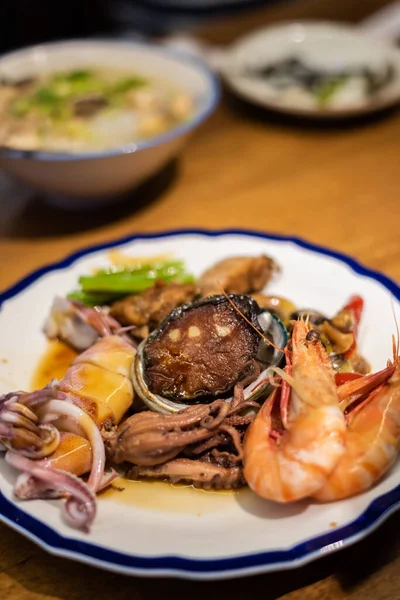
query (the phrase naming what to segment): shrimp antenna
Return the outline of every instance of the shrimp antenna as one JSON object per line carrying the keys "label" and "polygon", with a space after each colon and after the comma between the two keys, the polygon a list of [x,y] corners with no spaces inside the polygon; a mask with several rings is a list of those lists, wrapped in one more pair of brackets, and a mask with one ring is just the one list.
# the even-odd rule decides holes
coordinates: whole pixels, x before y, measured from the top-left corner
{"label": "shrimp antenna", "polygon": [[220,288],[223,294],[235,310],[253,329],[270,345],[276,350],[282,353],[283,355],[284,351],[275,345],[260,331],[257,328],[242,312],[239,308],[232,300],[228,295],[221,285]]}
{"label": "shrimp antenna", "polygon": [[400,348],[400,334],[399,325],[397,320],[396,313],[394,307],[393,297],[391,295],[391,306],[394,319],[397,336],[397,343],[394,335],[392,336],[394,361],[398,360]]}

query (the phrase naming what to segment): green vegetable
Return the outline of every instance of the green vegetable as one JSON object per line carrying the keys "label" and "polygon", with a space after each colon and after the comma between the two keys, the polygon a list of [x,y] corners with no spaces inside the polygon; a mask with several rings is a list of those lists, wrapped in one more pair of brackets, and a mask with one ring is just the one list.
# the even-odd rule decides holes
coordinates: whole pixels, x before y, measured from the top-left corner
{"label": "green vegetable", "polygon": [[14,101],[11,106],[11,110],[14,115],[18,117],[20,117],[24,116],[28,113],[31,108],[31,102],[30,98],[22,97],[24,98],[19,98]]}
{"label": "green vegetable", "polygon": [[59,95],[50,87],[42,87],[37,90],[33,95],[31,101],[31,105],[41,111],[45,113],[50,115],[55,114],[60,110],[62,101]]}
{"label": "green vegetable", "polygon": [[116,81],[110,88],[110,94],[123,94],[129,91],[148,85],[148,80],[142,77],[138,76],[134,76],[132,77],[122,78]]}
{"label": "green vegetable", "polygon": [[184,272],[184,263],[179,260],[174,260],[172,261],[168,261],[149,263],[138,263],[132,266],[113,266],[110,268],[97,270],[97,274],[108,274],[122,272],[128,272],[138,274],[146,274],[150,272],[165,272],[169,269],[169,274]]}
{"label": "green vegetable", "polygon": [[100,306],[108,304],[116,300],[122,296],[108,293],[94,293],[84,292],[80,290],[77,290],[67,294],[67,298],[72,300],[76,300],[88,306]]}
{"label": "green vegetable", "polygon": [[87,81],[87,80],[92,78],[93,76],[93,72],[89,70],[85,70],[81,69],[82,70],[75,70],[68,73],[64,76],[64,80],[71,82],[77,82]]}
{"label": "green vegetable", "polygon": [[166,272],[150,271],[146,274],[138,274],[127,271],[123,271],[115,273],[100,274],[92,276],[83,276],[78,280],[84,292],[110,292],[122,294],[138,293],[152,286],[156,280],[162,280],[166,282],[170,282],[176,280],[186,283],[193,280],[192,276],[184,274],[180,272],[170,273]]}
{"label": "green vegetable", "polygon": [[23,117],[31,111],[37,111],[46,117],[59,120],[68,120],[73,114],[74,102],[88,96],[101,96],[118,105],[123,101],[123,95],[132,90],[148,85],[148,80],[140,76],[122,77],[111,83],[105,78],[93,71],[86,69],[81,69],[55,74],[47,79],[45,84],[36,89],[33,93],[15,100],[11,106],[11,112],[18,117]]}
{"label": "green vegetable", "polygon": [[32,99],[33,102],[39,105],[42,104],[47,105],[51,104],[58,103],[60,99],[59,95],[50,87],[41,87],[33,94]]}
{"label": "green vegetable", "polygon": [[89,71],[75,71],[64,74],[55,76],[51,79],[50,84],[51,87],[59,97],[62,97],[67,102],[72,102],[80,97],[87,95],[103,95],[106,90],[106,84],[98,75]]}
{"label": "green vegetable", "polygon": [[192,275],[186,273],[183,261],[166,261],[160,263],[144,264],[133,267],[117,267],[105,270],[100,270],[94,275],[80,277],[79,282],[81,289],[68,295],[70,299],[78,300],[89,306],[93,306],[97,304],[106,304],[126,295],[141,292],[154,285],[156,281],[188,283],[192,283],[194,279]]}
{"label": "green vegetable", "polygon": [[345,84],[349,77],[345,75],[342,75],[335,78],[330,79],[323,84],[319,86],[315,92],[316,97],[318,101],[321,106],[325,106],[333,97],[341,87]]}
{"label": "green vegetable", "polygon": [[37,110],[46,115],[53,116],[59,115],[62,109],[62,100],[58,94],[49,86],[45,86],[38,89],[32,94],[26,97],[19,98],[12,103],[11,110],[15,116],[23,117],[31,110]]}

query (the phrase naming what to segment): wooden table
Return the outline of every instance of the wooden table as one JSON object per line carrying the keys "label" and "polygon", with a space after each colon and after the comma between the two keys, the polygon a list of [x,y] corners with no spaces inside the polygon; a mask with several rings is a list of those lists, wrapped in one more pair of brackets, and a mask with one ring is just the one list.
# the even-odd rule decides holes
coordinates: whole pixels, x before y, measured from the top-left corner
{"label": "wooden table", "polygon": [[[394,278],[400,279],[399,208],[400,140],[400,112],[395,113],[361,124],[344,127],[319,128],[281,120],[241,106],[225,97],[218,111],[193,137],[179,164],[172,165],[120,206],[90,214],[65,214],[27,197],[24,190],[17,190],[13,203],[0,202],[0,287],[6,287],[32,269],[85,245],[131,233],[190,226],[256,228],[278,233],[295,234],[349,253],[368,265]],[[135,600],[174,596],[177,600],[206,595],[210,598],[254,595],[265,600],[280,598],[287,600],[337,599],[394,600],[400,598],[400,516],[393,515],[377,532],[349,549],[298,570],[230,582],[196,584],[171,580],[151,580],[122,577],[50,556],[5,526],[0,525],[0,598],[16,600],[108,598]],[[340,1],[309,0],[273,9],[253,12],[246,16],[218,23],[202,32],[205,39],[214,42],[227,42],[251,27],[285,18],[323,17],[355,21],[385,3],[371,0],[355,3]]]}

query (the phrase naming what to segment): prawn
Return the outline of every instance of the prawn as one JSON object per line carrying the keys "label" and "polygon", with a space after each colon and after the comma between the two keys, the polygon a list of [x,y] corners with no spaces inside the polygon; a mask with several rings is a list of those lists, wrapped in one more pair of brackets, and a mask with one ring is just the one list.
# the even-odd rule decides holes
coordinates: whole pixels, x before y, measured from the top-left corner
{"label": "prawn", "polygon": [[[275,369],[282,377],[282,385],[273,392],[272,396],[261,408],[250,427],[244,442],[244,476],[251,489],[264,498],[280,502],[292,502],[311,495],[321,489],[334,469],[344,451],[344,443],[346,428],[344,415],[339,406],[337,390],[334,379],[334,372],[328,355],[317,335],[313,335],[308,324],[303,319],[294,323],[292,339],[292,352],[286,351],[287,363],[285,370]],[[282,412],[279,432],[275,428],[276,416],[274,412],[280,394]]]}
{"label": "prawn", "polygon": [[346,409],[347,427],[345,441],[345,451],[323,487],[313,495],[318,501],[334,501],[353,496],[370,488],[385,474],[395,461],[400,447],[400,362],[397,348],[394,343],[394,355],[393,362],[388,364],[387,368],[374,374],[361,377],[340,386],[338,391],[342,406]]}

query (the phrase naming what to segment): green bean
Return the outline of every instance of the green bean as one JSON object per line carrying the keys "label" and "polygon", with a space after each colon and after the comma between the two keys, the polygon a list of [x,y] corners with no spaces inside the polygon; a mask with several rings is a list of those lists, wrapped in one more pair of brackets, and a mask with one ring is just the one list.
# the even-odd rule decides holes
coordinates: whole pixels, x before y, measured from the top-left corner
{"label": "green bean", "polygon": [[344,86],[344,85],[348,79],[344,74],[335,78],[330,79],[323,84],[316,90],[315,94],[318,101],[321,106],[325,106],[334,96],[340,88]]}
{"label": "green bean", "polygon": [[181,275],[177,280],[184,282],[193,281],[192,277],[187,275],[174,273],[172,274],[161,274],[155,271],[147,275],[139,275],[128,272],[122,272],[103,274],[99,274],[92,276],[86,276],[80,277],[79,282],[84,292],[110,292],[124,294],[141,292],[150,287],[158,280],[162,280],[165,282],[171,282],[177,279],[177,275]]}
{"label": "green bean", "polygon": [[97,270],[96,274],[108,274],[112,273],[125,272],[141,274],[146,274],[151,271],[164,272],[167,270],[171,270],[171,274],[174,271],[179,272],[183,272],[185,268],[183,261],[176,260],[174,261],[167,261],[155,263],[139,263],[136,265],[122,266],[118,265],[110,268]]}
{"label": "green bean", "polygon": [[79,278],[79,282],[84,292],[107,292],[132,293],[139,292],[154,284],[154,278],[142,275],[137,275],[127,272],[118,272],[114,273],[99,274],[92,276],[84,276]]}
{"label": "green bean", "polygon": [[92,306],[90,307],[106,305],[120,298],[122,296],[119,294],[115,294],[95,292],[85,292],[81,290],[77,290],[67,294],[67,298],[71,300],[76,300],[87,306]]}
{"label": "green bean", "polygon": [[89,306],[109,304],[116,300],[129,294],[139,293],[154,285],[156,281],[188,283],[192,283],[194,279],[192,275],[186,273],[183,261],[176,260],[154,263],[144,263],[131,266],[117,266],[97,271],[94,275],[83,276],[79,278],[80,289],[69,293],[68,298],[79,301]]}

